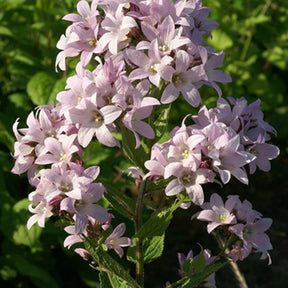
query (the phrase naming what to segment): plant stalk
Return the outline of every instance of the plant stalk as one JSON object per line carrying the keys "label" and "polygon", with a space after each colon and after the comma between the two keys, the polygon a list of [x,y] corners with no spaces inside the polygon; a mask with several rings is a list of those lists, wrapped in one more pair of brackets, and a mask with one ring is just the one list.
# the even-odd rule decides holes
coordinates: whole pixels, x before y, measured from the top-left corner
{"label": "plant stalk", "polygon": [[[144,257],[143,244],[143,240],[138,237],[136,237],[136,280],[138,284],[142,287],[144,287]],[[146,180],[143,180],[140,185],[138,192],[137,203],[136,202],[135,223],[135,228],[136,236],[142,226],[142,210],[143,200],[145,192]]]}

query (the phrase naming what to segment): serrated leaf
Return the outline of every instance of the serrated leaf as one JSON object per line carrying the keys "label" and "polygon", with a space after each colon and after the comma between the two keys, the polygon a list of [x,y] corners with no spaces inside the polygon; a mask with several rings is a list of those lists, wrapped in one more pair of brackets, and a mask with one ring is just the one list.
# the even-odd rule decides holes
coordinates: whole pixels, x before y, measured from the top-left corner
{"label": "serrated leaf", "polygon": [[181,285],[180,288],[194,288],[201,284],[201,283],[211,275],[216,272],[221,268],[229,262],[224,262],[226,263],[218,263],[208,267],[204,271],[200,273],[194,274],[187,279],[184,284]]}
{"label": "serrated leaf", "polygon": [[100,280],[101,288],[131,288],[131,286],[126,283],[128,282],[123,281],[118,277],[111,273],[106,273],[102,271],[101,270],[100,276],[99,274]]}
{"label": "serrated leaf", "polygon": [[35,74],[30,80],[27,85],[27,92],[30,98],[35,105],[40,105],[51,104],[49,103],[50,99],[50,96],[56,80],[55,78],[46,72],[41,71]]}
{"label": "serrated leaf", "polygon": [[135,236],[140,238],[142,239],[150,237],[159,236],[163,235],[168,227],[173,216],[173,212],[179,207],[175,204],[173,205],[168,207],[162,208],[153,212],[149,219],[146,221],[139,231]]}
{"label": "serrated leaf", "polygon": [[[164,242],[165,234],[164,234],[160,236],[153,236],[155,237],[145,239],[143,243],[144,263],[149,263],[155,260],[161,256],[163,252],[164,248]],[[134,237],[133,242],[133,244],[128,248],[127,255],[127,260],[131,262],[136,263],[136,242]]]}
{"label": "serrated leaf", "polygon": [[127,288],[129,287],[134,288],[141,288],[138,284],[122,266],[106,252],[99,246],[95,248],[93,244],[90,239],[84,238],[83,241],[87,250],[88,250],[98,265],[99,265],[104,269],[118,277],[129,285]]}
{"label": "serrated leaf", "polygon": [[149,263],[155,260],[161,256],[163,252],[164,248],[164,242],[165,234],[164,234],[160,236],[155,236],[144,241],[144,263]]}

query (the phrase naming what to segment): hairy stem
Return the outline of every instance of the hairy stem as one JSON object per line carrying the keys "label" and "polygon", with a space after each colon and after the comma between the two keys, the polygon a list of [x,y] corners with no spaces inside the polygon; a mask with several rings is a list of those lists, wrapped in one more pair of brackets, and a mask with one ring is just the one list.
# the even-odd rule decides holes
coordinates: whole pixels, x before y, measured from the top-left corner
{"label": "hairy stem", "polygon": [[[136,237],[136,280],[138,284],[142,287],[144,287],[144,263],[143,244],[143,240],[138,237]],[[138,192],[138,196],[136,205],[135,220],[135,230],[136,234],[138,233],[142,225],[142,207],[144,194],[145,192],[146,180],[145,180],[141,182]]]}

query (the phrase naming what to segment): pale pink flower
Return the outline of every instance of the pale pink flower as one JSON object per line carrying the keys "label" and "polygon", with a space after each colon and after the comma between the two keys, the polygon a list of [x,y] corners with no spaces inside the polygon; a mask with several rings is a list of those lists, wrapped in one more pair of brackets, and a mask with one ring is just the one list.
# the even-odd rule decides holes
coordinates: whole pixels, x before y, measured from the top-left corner
{"label": "pale pink flower", "polygon": [[125,223],[122,223],[118,225],[108,237],[105,242],[105,246],[106,245],[108,249],[113,249],[119,256],[121,259],[123,256],[124,252],[122,248],[122,247],[126,247],[131,245],[132,244],[132,240],[130,238],[126,237],[121,237],[124,233],[126,229],[126,227]]}
{"label": "pale pink flower", "polygon": [[160,80],[161,78],[167,81],[171,80],[173,69],[169,64],[172,62],[173,58],[166,55],[162,58],[160,55],[159,47],[157,39],[152,41],[148,51],[148,57],[144,52],[140,51],[130,48],[125,50],[124,53],[125,57],[128,62],[132,62],[135,65],[139,67],[130,72],[129,77],[131,81],[144,79],[148,77],[151,83],[158,87],[159,87]]}
{"label": "pale pink flower", "polygon": [[170,181],[165,190],[165,195],[170,196],[176,195],[185,190],[193,203],[197,205],[202,205],[204,201],[204,195],[203,190],[201,184],[204,184],[208,182],[211,182],[214,177],[214,173],[210,170],[201,168],[193,171],[191,168],[183,167],[181,163],[177,162],[169,163],[165,168],[164,179],[168,179],[172,175],[178,177]]}
{"label": "pale pink flower", "polygon": [[74,144],[74,142],[77,136],[77,134],[73,134],[69,136],[65,135],[60,135],[58,139],[57,139],[50,137],[46,138],[44,142],[45,149],[43,149],[39,156],[37,158],[34,164],[43,165],[51,164],[56,163],[64,162],[69,163],[72,159],[73,154],[79,151],[78,147]]}
{"label": "pale pink flower", "polygon": [[80,125],[78,136],[78,140],[80,145],[84,147],[88,146],[94,136],[96,136],[97,140],[101,143],[107,146],[111,147],[116,146],[120,146],[119,141],[112,135],[110,131],[113,126],[113,122],[122,114],[122,109],[113,105],[108,105],[103,107],[99,109],[96,104],[96,95],[91,97],[91,100],[85,100],[85,106],[80,108],[73,108],[69,111],[69,115],[73,123],[79,123]]}
{"label": "pale pink flower", "polygon": [[103,223],[107,222],[109,218],[109,214],[107,210],[101,206],[95,203],[99,201],[102,197],[105,190],[104,186],[100,183],[91,183],[87,189],[81,191],[81,200],[71,198],[69,197],[62,200],[60,205],[60,209],[68,212],[69,213],[75,214],[75,233],[79,234],[83,233],[86,228],[88,224],[89,217]]}
{"label": "pale pink flower", "polygon": [[231,224],[236,224],[237,222],[236,218],[232,211],[234,209],[238,199],[238,196],[231,197],[225,202],[225,206],[222,199],[218,194],[214,193],[215,194],[212,194],[210,198],[210,202],[204,203],[205,204],[201,207],[206,207],[198,214],[197,219],[209,222],[207,226],[207,230],[209,234],[210,233],[219,226]]}
{"label": "pale pink flower", "polygon": [[99,40],[100,44],[104,48],[108,45],[109,50],[112,54],[116,55],[118,51],[120,42],[124,42],[128,39],[127,35],[133,27],[137,27],[136,21],[132,17],[123,15],[123,10],[124,4],[119,4],[115,12],[111,9],[106,12],[105,17],[100,26],[104,29],[104,33]]}
{"label": "pale pink flower", "polygon": [[52,210],[53,208],[53,206],[48,205],[46,201],[44,200],[43,199],[34,209],[34,203],[31,203],[28,208],[29,208],[30,213],[31,212],[35,214],[29,218],[27,222],[27,228],[29,229],[37,222],[40,227],[44,228],[45,226],[45,220],[46,218],[50,218],[53,214]]}
{"label": "pale pink flower", "polygon": [[172,81],[168,84],[163,93],[161,98],[161,102],[165,104],[170,103],[176,100],[181,92],[185,99],[191,106],[196,107],[201,103],[201,98],[197,88],[197,82],[199,82],[203,76],[204,70],[198,66],[191,69],[190,66],[190,58],[187,52],[183,51],[184,50],[179,50],[176,55],[176,60],[175,69],[173,72]]}

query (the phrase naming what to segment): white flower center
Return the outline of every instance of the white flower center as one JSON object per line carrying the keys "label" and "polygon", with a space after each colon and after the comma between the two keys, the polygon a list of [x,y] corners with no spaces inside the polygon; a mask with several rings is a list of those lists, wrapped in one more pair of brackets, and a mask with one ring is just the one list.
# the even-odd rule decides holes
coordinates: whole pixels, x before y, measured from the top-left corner
{"label": "white flower center", "polygon": [[60,155],[60,161],[65,161],[67,158],[67,154],[61,152]]}
{"label": "white flower center", "polygon": [[182,152],[182,155],[183,159],[187,159],[189,157],[190,151],[186,149],[186,150]]}

